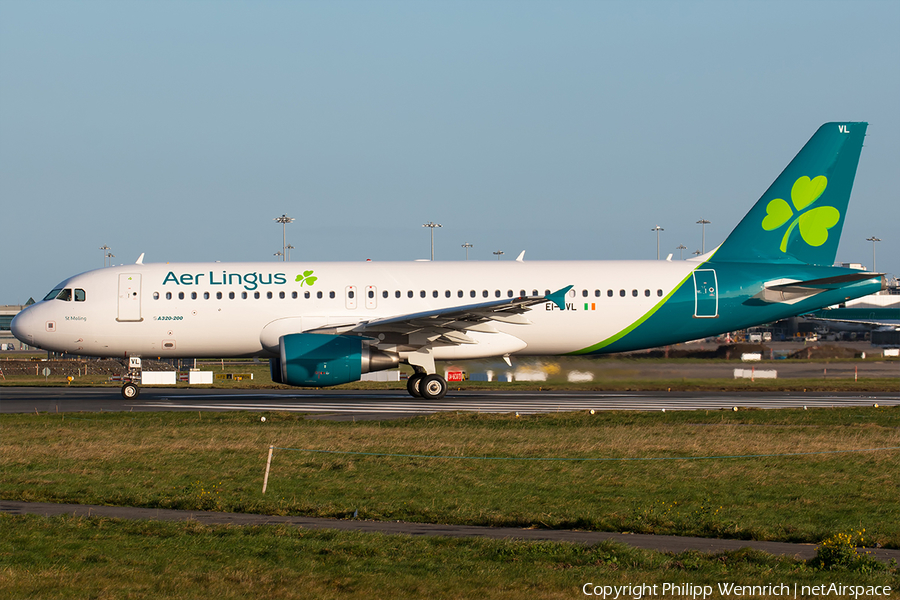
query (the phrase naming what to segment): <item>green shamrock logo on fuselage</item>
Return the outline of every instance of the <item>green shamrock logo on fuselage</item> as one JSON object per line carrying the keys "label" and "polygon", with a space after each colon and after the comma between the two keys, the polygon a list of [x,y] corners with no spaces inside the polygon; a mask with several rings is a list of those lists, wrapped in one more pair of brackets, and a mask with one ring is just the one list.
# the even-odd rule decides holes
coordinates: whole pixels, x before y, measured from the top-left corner
{"label": "green shamrock logo on fuselage", "polygon": [[301,288],[305,284],[313,285],[317,281],[317,277],[313,276],[314,271],[309,269],[308,271],[304,271],[301,275],[297,275],[295,281],[300,282]]}
{"label": "green shamrock logo on fuselage", "polygon": [[[780,246],[781,252],[786,252],[790,235],[798,224],[802,239],[809,245],[819,247],[828,240],[828,230],[837,224],[840,219],[840,213],[835,207],[823,206],[804,211],[808,207],[819,199],[827,186],[827,177],[819,176],[812,179],[804,175],[796,180],[791,191],[791,201],[798,214],[785,233]],[[771,200],[767,206],[767,215],[762,222],[763,230],[770,231],[780,228],[794,216],[794,212],[789,204],[782,198]]]}

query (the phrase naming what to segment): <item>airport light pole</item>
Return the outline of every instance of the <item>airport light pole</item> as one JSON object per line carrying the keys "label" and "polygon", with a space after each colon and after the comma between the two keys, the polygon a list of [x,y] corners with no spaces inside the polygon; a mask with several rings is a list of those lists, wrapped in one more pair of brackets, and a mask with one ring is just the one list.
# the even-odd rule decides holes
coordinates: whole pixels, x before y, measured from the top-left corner
{"label": "airport light pole", "polygon": [[866,241],[871,241],[873,245],[872,244],[873,250],[873,267],[872,272],[876,272],[876,263],[875,246],[876,242],[880,242],[882,240],[881,239],[874,236],[873,236],[869,238],[868,237]]}
{"label": "airport light pole", "polygon": [[701,251],[702,250],[695,250],[692,254],[699,256],[703,254]]}
{"label": "airport light pole", "polygon": [[701,224],[702,230],[702,244],[701,248],[703,253],[705,253],[705,225],[712,223],[708,220],[704,219],[700,219],[695,223]]}
{"label": "airport light pole", "polygon": [[664,230],[663,228],[658,225],[650,231],[655,231],[657,235],[657,260],[659,260],[660,256],[660,232]]}
{"label": "airport light pole", "polygon": [[292,223],[294,220],[294,218],[287,217],[284,213],[283,215],[274,219],[277,222],[283,224],[283,246],[281,254],[283,262],[285,260],[286,240],[286,224]]}
{"label": "airport light pole", "polygon": [[289,244],[285,246],[285,247],[287,251],[287,261],[290,262],[291,260],[290,255],[290,251],[295,248],[291,245]]}
{"label": "airport light pole", "polygon": [[469,248],[473,247],[473,244],[466,242],[461,246],[465,248],[466,256],[466,260],[468,260],[468,252]]}
{"label": "airport light pole", "polygon": [[112,265],[111,259],[115,257],[111,252],[107,252],[104,258],[109,260],[109,266],[113,266]]}
{"label": "airport light pole", "polygon": [[437,224],[433,222],[429,222],[421,226],[425,227],[430,228],[431,232],[431,261],[434,262],[434,228],[438,227],[438,228],[443,226],[441,224]]}
{"label": "airport light pole", "polygon": [[499,251],[494,251],[493,254],[497,256],[498,260],[500,260],[500,258],[504,253],[505,252],[501,251],[497,250]]}
{"label": "airport light pole", "polygon": [[104,261],[104,267],[108,266],[107,265],[106,263],[107,261],[106,254],[110,249],[111,248],[106,245],[105,244],[99,248],[104,254],[103,253]]}
{"label": "airport light pole", "polygon": [[683,260],[683,250],[688,248],[682,244],[680,244],[675,248],[680,250],[680,260]]}
{"label": "airport light pole", "polygon": [[277,256],[281,256],[283,261],[284,254],[285,253],[279,252],[274,253],[273,255],[277,257]]}

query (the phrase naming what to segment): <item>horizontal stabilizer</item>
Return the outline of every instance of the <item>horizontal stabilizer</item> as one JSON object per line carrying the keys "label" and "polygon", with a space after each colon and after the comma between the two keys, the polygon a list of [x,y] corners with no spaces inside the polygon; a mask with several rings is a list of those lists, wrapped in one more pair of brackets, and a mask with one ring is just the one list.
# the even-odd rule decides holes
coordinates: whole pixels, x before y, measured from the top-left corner
{"label": "horizontal stabilizer", "polygon": [[859,282],[866,281],[879,277],[883,278],[883,274],[863,272],[812,280],[800,281],[782,279],[765,283],[764,288],[756,297],[764,302],[771,303],[794,303],[828,290],[837,290]]}

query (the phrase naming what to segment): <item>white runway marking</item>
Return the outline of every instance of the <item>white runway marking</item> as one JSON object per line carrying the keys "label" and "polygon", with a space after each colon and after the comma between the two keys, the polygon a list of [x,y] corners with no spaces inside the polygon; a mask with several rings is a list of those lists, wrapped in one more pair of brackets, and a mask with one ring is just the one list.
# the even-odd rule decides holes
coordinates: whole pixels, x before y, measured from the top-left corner
{"label": "white runway marking", "polygon": [[291,396],[266,394],[249,397],[221,395],[199,397],[173,396],[164,400],[136,404],[133,406],[160,409],[181,409],[300,412],[308,413],[407,414],[431,414],[441,412],[513,413],[526,414],[581,411],[635,410],[644,411],[681,410],[717,410],[738,407],[767,409],[784,408],[868,407],[877,402],[881,406],[900,406],[900,397],[866,397],[844,398],[821,396],[754,398],[726,396],[679,398],[661,398],[657,395],[600,394],[576,398],[561,393],[557,399],[543,395],[532,399],[513,394],[491,394],[489,398],[477,398],[455,397],[433,402],[412,399],[402,395],[364,395],[342,400],[333,399],[326,396]]}

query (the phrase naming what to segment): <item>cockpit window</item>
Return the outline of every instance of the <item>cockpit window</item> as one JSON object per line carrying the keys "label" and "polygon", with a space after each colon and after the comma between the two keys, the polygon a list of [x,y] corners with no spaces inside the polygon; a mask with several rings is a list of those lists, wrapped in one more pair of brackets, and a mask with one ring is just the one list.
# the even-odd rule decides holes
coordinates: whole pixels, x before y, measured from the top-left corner
{"label": "cockpit window", "polygon": [[44,301],[49,300],[55,299],[59,294],[62,290],[61,288],[56,288],[49,292],[43,299]]}
{"label": "cockpit window", "polygon": [[86,297],[85,291],[82,289],[75,289],[74,292],[74,298],[76,302],[81,302],[85,301]]}
{"label": "cockpit window", "polygon": [[72,289],[66,288],[67,289],[62,289],[56,297],[56,299],[67,301],[72,301]]}

